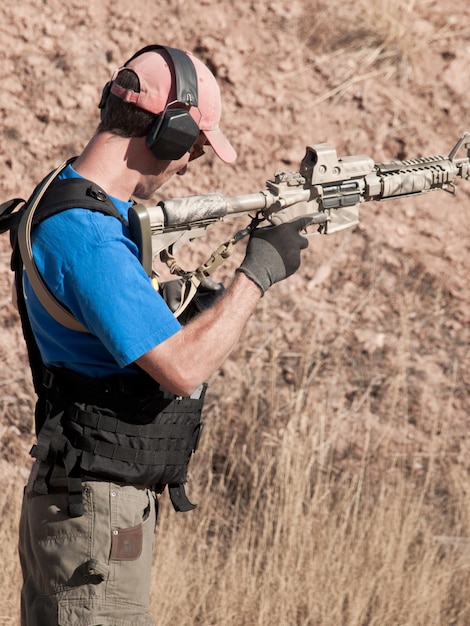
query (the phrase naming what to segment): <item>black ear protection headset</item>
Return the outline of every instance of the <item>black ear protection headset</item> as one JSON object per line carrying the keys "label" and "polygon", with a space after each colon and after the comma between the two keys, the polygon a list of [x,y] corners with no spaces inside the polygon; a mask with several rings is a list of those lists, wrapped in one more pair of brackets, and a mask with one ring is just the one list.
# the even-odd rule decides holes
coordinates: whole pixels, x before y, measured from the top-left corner
{"label": "black ear protection headset", "polygon": [[[186,153],[190,151],[200,134],[199,126],[189,113],[188,108],[167,108],[161,114],[157,115],[146,137],[146,145],[155,157],[160,160],[178,160]],[[134,59],[144,53],[164,49],[170,57],[175,72],[176,84],[176,100],[168,104],[179,104],[189,107],[198,107],[198,83],[196,70],[192,61],[184,51],[166,46],[152,45],[143,48],[133,55],[124,65],[124,68]],[[101,110],[105,107],[107,98],[111,90],[112,82],[110,81],[104,87],[99,106]]]}

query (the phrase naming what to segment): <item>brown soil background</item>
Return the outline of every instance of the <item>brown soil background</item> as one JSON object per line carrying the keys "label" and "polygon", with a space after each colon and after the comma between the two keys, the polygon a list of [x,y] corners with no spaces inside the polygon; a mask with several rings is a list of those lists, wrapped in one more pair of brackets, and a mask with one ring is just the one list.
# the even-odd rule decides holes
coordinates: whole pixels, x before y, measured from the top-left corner
{"label": "brown soil background", "polygon": [[[0,7],[1,128],[0,163],[0,198],[27,197],[38,180],[53,167],[82,149],[97,125],[100,90],[115,68],[141,46],[156,42],[191,49],[210,65],[220,82],[224,104],[222,126],[240,155],[235,166],[225,166],[210,155],[161,190],[164,198],[218,190],[228,195],[259,191],[277,170],[297,170],[307,144],[327,142],[335,146],[339,155],[367,154],[377,162],[448,153],[464,130],[470,130],[470,6],[445,0],[409,2],[326,2],[311,0],[277,0],[268,3],[243,0],[233,3],[204,0],[195,3],[110,0],[91,1],[79,0],[4,0]],[[385,427],[398,447],[413,459],[426,457],[431,440],[441,436],[438,452],[465,471],[470,469],[468,437],[469,418],[470,182],[460,181],[455,196],[440,191],[417,198],[362,205],[360,227],[331,237],[312,237],[300,273],[267,294],[247,329],[247,339],[255,346],[257,337],[277,336],[279,349],[277,390],[281,395],[299,383],[299,364],[311,372],[320,397],[328,387],[326,402],[331,415],[341,416],[337,445],[345,460],[353,448],[359,450],[366,429],[379,441]],[[6,235],[0,239],[0,402],[0,466],[5,496],[0,495],[0,524],[15,518],[20,491],[7,491],[27,474],[32,438],[32,388],[17,314],[10,303],[9,245]],[[213,404],[222,392],[238,403],[236,379],[244,376],[243,351],[236,351],[210,386]],[[233,231],[233,225],[217,226],[184,257],[191,263],[199,251],[204,258]],[[242,255],[240,250],[219,273],[219,279],[228,278]],[[383,407],[383,398],[393,386],[398,390],[396,406]],[[385,425],[384,414],[397,417]],[[306,365],[305,348],[309,347],[310,360]],[[16,541],[12,522],[11,541]]]}

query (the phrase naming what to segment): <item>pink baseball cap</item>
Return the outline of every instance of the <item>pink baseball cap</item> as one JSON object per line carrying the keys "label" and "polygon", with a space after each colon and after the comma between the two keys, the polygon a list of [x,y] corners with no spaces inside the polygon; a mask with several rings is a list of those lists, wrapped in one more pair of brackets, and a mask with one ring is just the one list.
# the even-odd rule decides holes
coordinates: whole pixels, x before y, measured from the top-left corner
{"label": "pink baseball cap", "polygon": [[[174,104],[176,97],[176,83],[174,67],[167,52],[163,49],[157,48],[138,55],[116,72],[114,78],[124,69],[132,70],[138,78],[140,83],[140,92],[134,92],[119,85],[113,80],[111,86],[111,93],[125,101],[133,103],[139,107],[157,115],[162,113],[168,105]],[[189,107],[189,113],[205,136],[207,141],[211,145],[218,157],[227,163],[233,163],[238,155],[219,127],[222,107],[219,87],[214,76],[207,66],[191,53],[184,51],[190,58],[195,68],[198,82],[198,107]]]}

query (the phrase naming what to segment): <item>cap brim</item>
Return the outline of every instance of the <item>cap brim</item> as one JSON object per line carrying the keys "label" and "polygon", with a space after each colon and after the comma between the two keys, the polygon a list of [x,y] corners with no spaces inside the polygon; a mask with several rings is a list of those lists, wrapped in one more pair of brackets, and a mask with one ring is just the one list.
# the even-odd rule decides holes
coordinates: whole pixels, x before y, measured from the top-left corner
{"label": "cap brim", "polygon": [[202,131],[207,140],[219,158],[226,163],[230,164],[236,161],[237,155],[236,151],[219,128],[214,130],[206,130]]}

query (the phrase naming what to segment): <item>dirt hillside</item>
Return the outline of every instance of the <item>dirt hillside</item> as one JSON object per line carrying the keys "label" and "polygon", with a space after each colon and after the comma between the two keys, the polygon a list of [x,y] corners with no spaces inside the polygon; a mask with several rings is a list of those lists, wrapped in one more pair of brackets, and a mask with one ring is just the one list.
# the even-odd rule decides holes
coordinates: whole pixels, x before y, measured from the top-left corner
{"label": "dirt hillside", "polygon": [[[269,2],[202,0],[189,6],[181,1],[73,0],[3,0],[0,6],[1,127],[0,162],[0,198],[26,197],[45,172],[82,149],[97,125],[100,91],[116,67],[141,46],[158,42],[192,50],[211,66],[220,83],[224,102],[222,125],[240,155],[235,166],[226,166],[208,155],[184,176],[170,182],[160,195],[170,197],[219,190],[228,195],[259,191],[277,170],[297,170],[307,145],[324,142],[334,145],[339,156],[365,154],[380,162],[449,153],[463,131],[470,130],[470,5],[441,0],[349,2],[313,0],[276,0]],[[442,432],[441,453],[451,455],[453,462],[470,469],[468,438],[469,417],[470,221],[470,181],[460,181],[455,196],[440,191],[417,198],[362,205],[360,227],[331,237],[312,237],[301,272],[266,296],[247,330],[250,340],[270,334],[278,335],[280,348],[278,391],[281,395],[300,382],[300,365],[324,394],[323,382],[336,383],[325,400],[332,415],[340,415],[342,428],[336,445],[346,455],[362,427],[379,439],[385,427],[392,430],[397,444],[416,454],[426,452],[430,433]],[[9,245],[6,236],[0,238],[0,403],[0,470],[8,477],[26,473],[32,437],[32,389],[17,315],[10,302]],[[237,351],[211,385],[212,399],[220,392],[230,393],[230,379],[244,375],[242,356]],[[225,224],[196,245],[204,257],[232,230]],[[383,424],[385,391],[396,390],[395,423]],[[240,251],[219,275],[226,279],[240,259]]]}

